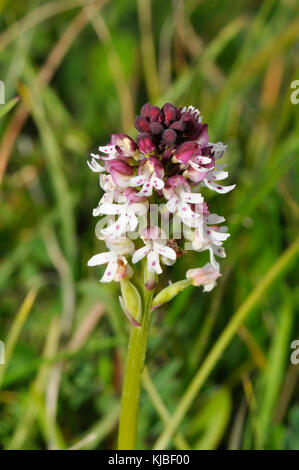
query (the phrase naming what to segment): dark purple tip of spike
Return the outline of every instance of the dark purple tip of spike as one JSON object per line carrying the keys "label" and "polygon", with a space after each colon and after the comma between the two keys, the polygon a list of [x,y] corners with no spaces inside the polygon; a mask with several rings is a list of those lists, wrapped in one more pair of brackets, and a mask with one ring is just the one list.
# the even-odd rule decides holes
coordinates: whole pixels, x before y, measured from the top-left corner
{"label": "dark purple tip of spike", "polygon": [[149,123],[146,119],[140,116],[136,116],[135,120],[134,121],[135,128],[140,132],[150,132],[150,128]]}
{"label": "dark purple tip of spike", "polygon": [[176,142],[177,136],[176,132],[172,129],[168,129],[163,132],[162,137],[163,140],[167,146],[173,145]]}

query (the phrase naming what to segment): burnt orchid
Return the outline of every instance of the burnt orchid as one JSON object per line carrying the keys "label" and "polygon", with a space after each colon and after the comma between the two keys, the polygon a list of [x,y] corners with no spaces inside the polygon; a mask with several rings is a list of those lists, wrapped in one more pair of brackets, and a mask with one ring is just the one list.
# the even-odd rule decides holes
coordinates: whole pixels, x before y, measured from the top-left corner
{"label": "burnt orchid", "polygon": [[[93,212],[93,216],[102,216],[96,231],[97,237],[106,243],[108,251],[93,256],[88,262],[88,266],[107,265],[100,282],[119,281],[121,289],[120,303],[124,312],[131,322],[131,333],[122,401],[119,436],[119,449],[135,449],[140,383],[152,310],[170,300],[188,285],[202,286],[204,292],[209,292],[215,287],[217,279],[221,276],[218,258],[226,257],[222,244],[229,236],[226,226],[220,225],[225,221],[224,217],[212,213],[204,197],[209,190],[222,194],[231,191],[236,185],[224,186],[218,183],[228,177],[225,165],[218,163],[227,148],[221,142],[213,143],[209,141],[207,124],[202,122],[201,113],[192,106],[179,108],[167,102],[161,109],[148,103],[142,107],[140,115],[136,116],[134,123],[138,133],[136,142],[126,134],[113,134],[108,144],[99,148],[99,153],[92,154],[88,166],[94,172],[99,174],[99,184],[104,193]],[[163,272],[163,265],[173,265],[187,250],[208,251],[210,260],[204,267],[188,269],[185,279],[170,285],[157,293],[158,277]]]}

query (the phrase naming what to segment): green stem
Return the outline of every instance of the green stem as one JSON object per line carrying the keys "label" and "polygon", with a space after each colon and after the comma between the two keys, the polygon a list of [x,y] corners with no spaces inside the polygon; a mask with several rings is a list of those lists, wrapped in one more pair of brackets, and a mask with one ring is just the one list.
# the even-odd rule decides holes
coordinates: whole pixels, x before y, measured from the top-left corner
{"label": "green stem", "polygon": [[150,326],[152,311],[152,305],[153,291],[148,292],[144,287],[143,295],[144,293],[144,310],[140,327],[131,327],[131,332],[129,342],[126,369],[123,386],[119,427],[118,446],[119,450],[136,450],[136,441],[138,418],[140,389],[142,374],[144,365]]}

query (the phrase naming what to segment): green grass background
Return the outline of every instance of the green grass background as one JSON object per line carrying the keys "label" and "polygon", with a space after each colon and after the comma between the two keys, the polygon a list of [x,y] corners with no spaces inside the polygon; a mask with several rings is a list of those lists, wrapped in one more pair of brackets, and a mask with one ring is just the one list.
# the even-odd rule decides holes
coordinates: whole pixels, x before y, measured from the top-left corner
{"label": "green grass background", "polygon": [[[299,449],[298,366],[290,364],[290,343],[298,337],[298,231],[299,205],[298,192],[299,106],[290,102],[290,83],[298,77],[299,2],[295,0],[274,1],[158,0],[97,0],[91,4],[80,0],[0,1],[0,78],[6,85],[6,105],[0,105],[0,172],[1,186],[0,225],[0,338],[6,345],[6,365],[0,365],[0,447],[6,449],[115,449],[121,387],[129,325],[118,306],[118,284],[104,285],[97,282],[102,271],[86,267],[88,258],[103,248],[94,233],[96,222],[91,213],[101,196],[96,177],[85,165],[89,152],[108,141],[110,133],[124,131],[136,135],[131,123],[144,101],[160,104],[171,100],[177,107],[191,104],[200,109],[209,126],[211,140],[229,144],[225,160],[230,172],[229,183],[238,183],[235,191],[223,196],[206,191],[206,198],[216,212],[225,216],[232,236],[226,243],[227,258],[222,262],[222,277],[211,294],[190,287],[169,304],[154,312],[140,411],[138,449],[158,447],[184,449]],[[183,278],[187,269],[205,264],[205,254],[190,252],[162,275],[161,285]],[[242,320],[234,323],[234,313],[241,312]],[[231,337],[222,334],[228,327]]]}

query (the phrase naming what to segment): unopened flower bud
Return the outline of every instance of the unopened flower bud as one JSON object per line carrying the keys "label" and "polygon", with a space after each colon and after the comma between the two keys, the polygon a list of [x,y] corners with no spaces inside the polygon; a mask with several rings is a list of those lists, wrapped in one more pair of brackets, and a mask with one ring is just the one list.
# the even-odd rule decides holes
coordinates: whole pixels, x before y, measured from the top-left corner
{"label": "unopened flower bud", "polygon": [[216,286],[216,281],[221,275],[218,269],[214,267],[209,263],[201,268],[191,269],[187,271],[186,276],[187,279],[191,280],[194,286],[203,286],[203,291],[208,292],[212,290]]}
{"label": "unopened flower bud", "polygon": [[191,285],[191,280],[185,279],[172,284],[171,284],[159,292],[155,297],[153,301],[153,308],[156,308],[162,304],[169,301],[176,296],[176,295],[187,287]]}
{"label": "unopened flower bud", "polygon": [[136,116],[136,117],[134,121],[134,125],[136,129],[140,132],[150,132],[150,126],[148,121],[144,118],[140,116]]}
{"label": "unopened flower bud", "polygon": [[152,106],[152,107],[149,113],[149,118],[151,122],[160,122],[163,120],[163,116],[161,110],[156,106]]}
{"label": "unopened flower bud", "polygon": [[138,146],[140,151],[145,154],[149,154],[155,152],[156,148],[156,146],[153,138],[149,133],[143,132],[145,133],[140,133],[137,138],[137,140]]}
{"label": "unopened flower bud", "polygon": [[170,146],[174,144],[176,142],[177,136],[176,132],[172,129],[168,129],[164,131],[162,137],[163,140],[166,145],[166,146]]}
{"label": "unopened flower bud", "polygon": [[161,134],[164,130],[164,129],[163,125],[159,122],[151,122],[150,125],[150,132],[151,130],[152,134],[157,135]]}
{"label": "unopened flower bud", "polygon": [[166,123],[168,124],[171,122],[176,120],[177,118],[177,111],[178,111],[176,107],[169,103],[166,103],[163,107],[162,109]]}
{"label": "unopened flower bud", "polygon": [[142,106],[141,111],[141,115],[142,117],[147,119],[149,118],[149,114],[153,106],[148,102]]}

